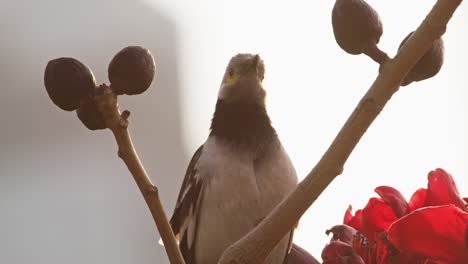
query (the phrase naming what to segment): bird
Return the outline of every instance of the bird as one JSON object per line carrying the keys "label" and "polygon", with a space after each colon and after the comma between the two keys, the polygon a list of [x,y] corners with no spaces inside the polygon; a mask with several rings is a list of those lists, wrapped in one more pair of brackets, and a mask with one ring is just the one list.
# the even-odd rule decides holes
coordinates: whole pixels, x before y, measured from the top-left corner
{"label": "bird", "polygon": [[[256,54],[240,53],[231,58],[227,66],[218,94],[209,134],[205,142],[197,149],[189,163],[176,203],[170,223],[176,237],[185,262],[189,264],[206,264],[217,263],[225,249],[245,235],[257,225],[297,186],[298,180],[294,166],[280,141],[267,112],[265,102],[266,93],[262,85],[265,72],[264,61]],[[275,264],[286,263],[292,240],[294,229],[282,238],[264,262]]]}

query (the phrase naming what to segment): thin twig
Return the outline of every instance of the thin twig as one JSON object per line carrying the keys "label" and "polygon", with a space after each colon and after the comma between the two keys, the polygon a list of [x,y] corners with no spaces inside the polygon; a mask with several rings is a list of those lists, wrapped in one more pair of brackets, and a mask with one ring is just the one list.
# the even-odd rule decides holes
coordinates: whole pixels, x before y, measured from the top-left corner
{"label": "thin twig", "polygon": [[165,246],[166,252],[169,258],[170,263],[183,264],[184,262],[178,246],[159,198],[159,193],[157,187],[153,185],[142,165],[134,148],[128,129],[128,119],[130,112],[126,110],[120,114],[117,103],[117,98],[110,87],[102,84],[98,89],[97,94],[95,99],[99,108],[99,111],[103,114],[106,121],[106,125],[112,132],[116,140],[118,147],[118,155],[124,162],[131,173],[150,210],[157,228]]}
{"label": "thin twig", "polygon": [[381,65],[385,64],[390,58],[389,57],[386,53],[379,49],[377,45],[375,44],[371,45],[369,45],[364,51],[363,53],[370,57],[372,59],[376,62]]}
{"label": "thin twig", "polygon": [[337,176],[342,172],[344,164],[354,148],[373,121],[393,95],[399,88],[401,81],[409,71],[431,46],[434,40],[438,38],[445,32],[446,26],[456,9],[461,4],[462,0],[439,0],[425,19],[412,36],[402,48],[394,59],[388,61],[382,68],[381,72],[353,112],[321,159],[308,175],[288,197],[283,201],[253,230],[226,250],[218,263],[262,263],[274,247],[294,225],[304,213],[331,182]]}

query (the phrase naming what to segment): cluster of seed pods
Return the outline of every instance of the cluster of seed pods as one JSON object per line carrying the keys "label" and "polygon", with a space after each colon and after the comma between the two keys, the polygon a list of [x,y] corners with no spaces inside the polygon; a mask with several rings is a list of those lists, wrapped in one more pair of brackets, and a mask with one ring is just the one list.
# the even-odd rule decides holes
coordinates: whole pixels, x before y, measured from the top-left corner
{"label": "cluster of seed pods", "polygon": [[[47,92],[53,103],[63,110],[70,111],[76,110],[77,116],[88,129],[94,130],[107,128],[102,114],[98,110],[94,99],[97,90],[94,76],[91,70],[85,65],[77,59],[67,57],[63,57],[49,61],[46,67],[44,77],[44,82]],[[150,51],[144,47],[136,46],[130,46],[123,49],[116,54],[111,61],[108,68],[108,77],[111,84],[110,86],[116,95],[133,95],[140,94],[146,91],[152,83],[155,73],[155,61]]]}
{"label": "cluster of seed pods", "polygon": [[[364,53],[380,64],[385,63],[386,54],[379,50],[377,46],[383,33],[383,25],[377,12],[367,3],[363,0],[336,0],[332,12],[332,23],[334,35],[337,43],[345,52],[356,55]],[[442,38],[435,40],[432,46],[410,71],[401,83],[402,87],[411,83],[427,79],[436,75],[440,70],[442,66],[444,57],[444,46]],[[399,50],[409,38],[413,32],[412,32],[400,43]]]}

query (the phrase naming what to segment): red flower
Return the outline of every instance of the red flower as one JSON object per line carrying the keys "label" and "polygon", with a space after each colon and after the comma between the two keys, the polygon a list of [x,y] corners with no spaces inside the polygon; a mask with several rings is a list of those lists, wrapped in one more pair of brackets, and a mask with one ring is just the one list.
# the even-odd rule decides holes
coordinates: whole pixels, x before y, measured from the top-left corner
{"label": "red flower", "polygon": [[422,208],[411,214],[405,216],[391,225],[388,231],[387,238],[393,245],[401,251],[413,254],[419,256],[441,261],[444,263],[468,263],[468,250],[465,246],[465,234],[468,223],[468,214],[453,205],[443,205],[445,206],[428,207]]}
{"label": "red flower", "polygon": [[352,206],[350,205],[346,211],[345,214],[344,218],[343,223],[352,227],[357,230],[357,231],[362,232],[362,222],[361,224],[362,216],[362,210],[358,210],[356,211],[354,217],[352,214]]}
{"label": "red flower", "polygon": [[375,189],[375,191],[385,202],[387,204],[393,209],[393,211],[397,217],[401,217],[409,213],[409,206],[406,200],[401,193],[397,190],[391,187],[387,186],[380,186]]}
{"label": "red flower", "polygon": [[356,234],[359,232],[352,227],[347,225],[337,225],[326,231],[327,235],[331,233],[333,234],[332,241],[338,240],[348,244],[350,245],[352,244]]}
{"label": "red flower", "polygon": [[332,233],[331,243],[324,248],[322,255],[324,263],[364,263],[379,264],[383,263],[448,264],[468,263],[468,219],[467,200],[461,198],[451,175],[441,169],[429,172],[427,189],[418,189],[412,196],[408,203],[398,190],[387,186],[376,187],[375,191],[382,198],[371,198],[363,210],[358,210],[353,217],[351,210],[351,206],[346,210],[343,223],[327,230],[327,234]]}
{"label": "red flower", "polygon": [[435,171],[431,171],[428,176],[428,186],[425,206],[431,206],[452,204],[456,206],[467,212],[466,203],[460,196],[457,188],[453,179],[451,175],[446,172],[442,169],[436,169]]}
{"label": "red flower", "polygon": [[416,191],[411,198],[409,204],[410,212],[420,208],[427,206],[434,206],[452,204],[467,212],[467,206],[466,208],[467,201],[460,197],[458,190],[454,181],[451,175],[442,169],[439,169],[432,171],[428,174],[428,188],[426,189],[421,188]]}
{"label": "red flower", "polygon": [[410,199],[409,204],[409,208],[410,212],[412,212],[417,209],[425,206],[427,193],[427,189],[421,188],[414,193]]}
{"label": "red flower", "polygon": [[321,256],[323,260],[323,264],[340,264],[344,263],[351,264],[365,264],[365,263],[360,256],[356,254],[352,247],[350,245],[340,241],[336,240],[331,242],[322,252]]}
{"label": "red flower", "polygon": [[390,206],[383,201],[382,199],[378,198],[371,198],[365,208],[363,209],[362,218],[363,234],[366,236],[370,243],[374,243],[380,235],[386,231],[390,225],[398,219]]}

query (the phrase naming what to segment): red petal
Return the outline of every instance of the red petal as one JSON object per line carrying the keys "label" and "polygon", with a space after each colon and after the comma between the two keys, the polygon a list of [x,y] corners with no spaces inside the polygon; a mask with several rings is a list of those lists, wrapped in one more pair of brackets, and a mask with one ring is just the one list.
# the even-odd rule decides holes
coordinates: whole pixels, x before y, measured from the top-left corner
{"label": "red petal", "polygon": [[354,250],[351,246],[343,242],[339,241],[332,241],[324,248],[321,254],[321,256],[324,261],[337,258],[337,257],[341,257],[348,256],[355,254]]}
{"label": "red petal", "polygon": [[408,264],[416,264],[414,263],[423,264],[448,264],[446,263],[438,263],[425,258],[419,257],[416,256],[412,254],[398,253],[394,255],[387,254],[385,260],[387,262],[382,262],[385,263]]}
{"label": "red petal", "polygon": [[343,220],[343,224],[347,224],[351,221],[354,216],[352,214],[352,207],[350,204],[345,212],[344,218]]}
{"label": "red petal", "polygon": [[352,242],[352,246],[356,253],[357,254],[363,259],[365,263],[369,263],[372,258],[372,251],[368,241],[366,237],[362,234],[358,232],[354,237]]}
{"label": "red petal", "polygon": [[465,229],[465,243],[466,249],[468,252],[468,224]]}
{"label": "red petal", "polygon": [[319,264],[319,262],[311,255],[305,250],[297,245],[293,243],[292,247],[287,260],[287,264]]}
{"label": "red petal", "polygon": [[366,264],[359,255],[355,254],[349,257],[341,263],[346,264]]}
{"label": "red petal", "polygon": [[431,171],[428,176],[428,189],[426,199],[426,206],[432,206],[453,204],[463,210],[467,210],[464,202],[459,195],[457,188],[453,179],[451,175],[446,172],[442,169],[436,169],[435,171]]}
{"label": "red petal", "polygon": [[326,231],[327,236],[330,233],[334,234],[330,241],[338,240],[348,244],[351,245],[354,237],[357,232],[353,227],[346,225],[336,225],[331,228],[331,229]]}
{"label": "red petal", "polygon": [[397,217],[390,206],[385,203],[382,199],[378,198],[371,198],[366,206],[363,210],[362,215],[362,226],[364,233],[368,239],[371,244],[374,242],[379,234],[387,230],[387,229],[393,222],[397,220]]}
{"label": "red petal", "polygon": [[388,239],[398,249],[403,252],[429,258],[448,263],[468,263],[468,250],[465,246],[465,233],[468,223],[468,213],[464,212],[458,208],[452,205],[429,207],[423,208],[401,218],[390,226],[388,233]]}
{"label": "red petal", "polygon": [[[386,240],[380,239],[379,238],[376,242],[375,247],[374,258],[377,263],[387,263],[387,260],[390,260],[390,257],[391,255],[388,248],[388,244],[389,242],[385,239]],[[389,262],[392,263],[402,263],[400,262]]]}
{"label": "red petal", "polygon": [[380,186],[375,189],[375,191],[392,209],[397,217],[401,217],[409,213],[409,208],[408,204],[406,200],[400,192],[394,188],[387,186]]}
{"label": "red petal", "polygon": [[425,262],[422,263],[425,264],[446,264],[446,262],[442,261],[438,261],[427,259],[426,258]]}
{"label": "red petal", "polygon": [[352,227],[356,230],[362,233],[362,210],[358,210],[356,211],[354,217],[352,214],[352,206],[350,205],[346,211],[345,214],[344,218],[343,223]]}
{"label": "red petal", "polygon": [[426,206],[425,203],[426,203],[427,189],[421,188],[420,188],[413,194],[409,202],[409,208],[410,212]]}
{"label": "red petal", "polygon": [[343,242],[339,241],[333,241],[325,247],[322,252],[321,256],[323,260],[322,264],[365,264],[363,260],[356,254],[351,246]]}
{"label": "red petal", "polygon": [[[406,252],[401,252],[388,240],[387,233],[381,235],[374,245],[373,252],[373,258],[376,263],[383,264],[417,264],[415,263],[422,264],[437,264],[439,263],[427,262],[427,258],[417,256],[413,254]],[[443,264],[442,262],[438,264]]]}

